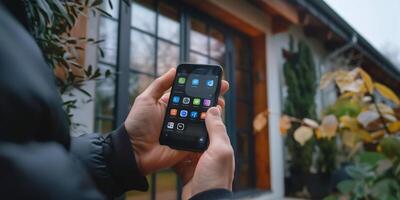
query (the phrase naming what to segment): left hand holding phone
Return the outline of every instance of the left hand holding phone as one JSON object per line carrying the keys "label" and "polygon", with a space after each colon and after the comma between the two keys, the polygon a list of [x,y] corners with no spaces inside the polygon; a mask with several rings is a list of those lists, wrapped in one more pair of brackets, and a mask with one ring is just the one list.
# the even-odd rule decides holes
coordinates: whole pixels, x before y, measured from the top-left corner
{"label": "left hand holding phone", "polygon": [[[172,149],[167,146],[159,145],[159,139],[163,121],[166,110],[169,94],[163,94],[172,86],[176,73],[176,69],[172,68],[166,73],[154,81],[147,88],[147,89],[136,98],[134,103],[124,124],[130,139],[138,167],[142,175],[147,175],[156,171],[174,166],[192,153],[184,151],[180,151]],[[228,90],[229,86],[226,81],[222,81],[220,94],[223,95]],[[220,98],[218,102],[219,106],[224,106],[224,101]]]}

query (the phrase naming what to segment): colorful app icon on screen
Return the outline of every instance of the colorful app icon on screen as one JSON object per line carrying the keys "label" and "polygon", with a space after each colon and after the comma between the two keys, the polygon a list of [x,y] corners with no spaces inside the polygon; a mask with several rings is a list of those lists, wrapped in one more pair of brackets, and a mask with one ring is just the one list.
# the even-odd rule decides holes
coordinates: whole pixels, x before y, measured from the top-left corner
{"label": "colorful app icon on screen", "polygon": [[168,130],[169,129],[173,129],[174,127],[174,122],[168,122],[167,125]]}
{"label": "colorful app icon on screen", "polygon": [[186,80],[186,78],[184,77],[179,77],[178,79],[178,83],[181,84],[185,84]]}
{"label": "colorful app icon on screen", "polygon": [[204,120],[206,117],[206,112],[202,112],[200,116],[200,119]]}
{"label": "colorful app icon on screen", "polygon": [[211,105],[211,100],[209,99],[204,99],[203,102],[203,106],[206,106],[207,107]]}
{"label": "colorful app icon on screen", "polygon": [[180,97],[178,96],[174,96],[172,100],[174,102],[172,103],[178,104],[180,100]]}
{"label": "colorful app icon on screen", "polygon": [[189,104],[190,102],[190,98],[188,97],[184,97],[182,101],[183,104]]}
{"label": "colorful app icon on screen", "polygon": [[177,114],[177,109],[171,109],[170,112],[171,117],[172,116],[176,116]]}
{"label": "colorful app icon on screen", "polygon": [[198,117],[198,112],[196,111],[191,111],[190,116],[190,118],[195,119]]}
{"label": "colorful app icon on screen", "polygon": [[208,87],[213,87],[214,83],[214,80],[208,80],[207,79],[206,84]]}
{"label": "colorful app icon on screen", "polygon": [[180,113],[180,117],[187,117],[188,113],[188,111],[186,110],[181,110]]}
{"label": "colorful app icon on screen", "polygon": [[184,126],[185,127],[183,123],[178,123],[177,125],[177,129],[180,130],[184,130]]}
{"label": "colorful app icon on screen", "polygon": [[199,79],[192,79],[192,86],[198,86],[199,84]]}
{"label": "colorful app icon on screen", "polygon": [[200,98],[194,98],[193,101],[193,105],[200,105]]}

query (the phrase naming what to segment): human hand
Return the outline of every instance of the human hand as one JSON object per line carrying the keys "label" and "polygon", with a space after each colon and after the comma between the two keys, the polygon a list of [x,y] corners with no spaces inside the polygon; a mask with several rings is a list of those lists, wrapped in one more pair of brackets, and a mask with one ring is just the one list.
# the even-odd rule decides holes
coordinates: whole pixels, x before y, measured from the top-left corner
{"label": "human hand", "polygon": [[[138,168],[142,175],[146,175],[161,169],[171,167],[175,165],[189,154],[190,152],[175,150],[163,145],[158,144],[163,121],[166,110],[169,97],[169,93],[163,94],[172,86],[176,73],[176,69],[173,68],[165,74],[158,78],[141,94],[136,98],[131,110],[124,124],[131,142]],[[228,90],[229,86],[226,81],[222,81],[220,94],[223,95]],[[217,103],[221,106],[224,106],[224,100],[220,97]]]}
{"label": "human hand", "polygon": [[182,199],[186,200],[201,192],[212,189],[223,189],[232,190],[232,185],[234,174],[235,165],[234,158],[234,153],[231,144],[221,117],[221,106],[210,108],[207,112],[205,121],[209,136],[210,142],[208,149],[203,154],[190,154],[186,156],[186,158],[175,166],[175,170],[183,179],[184,185],[182,193]]}

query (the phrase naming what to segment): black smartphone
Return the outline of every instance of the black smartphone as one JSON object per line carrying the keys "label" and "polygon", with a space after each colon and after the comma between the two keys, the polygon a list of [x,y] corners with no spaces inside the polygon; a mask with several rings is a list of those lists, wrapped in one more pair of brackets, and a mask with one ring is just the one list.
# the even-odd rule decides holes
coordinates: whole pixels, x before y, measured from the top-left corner
{"label": "black smartphone", "polygon": [[206,150],[209,143],[209,139],[205,123],[205,118],[207,110],[211,107],[217,105],[221,84],[221,79],[223,71],[221,66],[217,65],[189,64],[180,64],[177,68],[176,76],[172,88],[159,140],[161,145],[167,145],[172,148],[182,150],[201,152]]}

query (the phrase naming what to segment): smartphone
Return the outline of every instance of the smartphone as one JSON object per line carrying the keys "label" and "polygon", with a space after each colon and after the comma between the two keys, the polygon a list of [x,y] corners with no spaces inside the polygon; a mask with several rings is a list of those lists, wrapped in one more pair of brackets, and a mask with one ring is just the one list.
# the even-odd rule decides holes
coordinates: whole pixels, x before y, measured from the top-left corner
{"label": "smartphone", "polygon": [[217,65],[189,64],[180,64],[177,68],[176,76],[172,88],[159,140],[161,145],[167,145],[170,147],[175,149],[199,152],[205,151],[208,147],[209,141],[208,133],[205,124],[205,119],[206,113],[209,108],[217,105],[221,84],[221,79],[223,71],[221,66]]}

